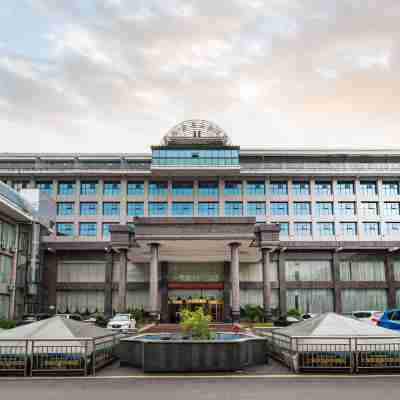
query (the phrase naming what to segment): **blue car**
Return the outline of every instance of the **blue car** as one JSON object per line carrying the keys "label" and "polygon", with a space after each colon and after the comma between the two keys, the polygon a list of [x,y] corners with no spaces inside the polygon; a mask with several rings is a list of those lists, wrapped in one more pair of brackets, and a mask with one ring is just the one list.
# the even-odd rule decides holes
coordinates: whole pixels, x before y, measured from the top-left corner
{"label": "blue car", "polygon": [[381,317],[377,325],[381,327],[394,330],[399,330],[400,332],[400,309],[393,309],[391,310],[386,310]]}

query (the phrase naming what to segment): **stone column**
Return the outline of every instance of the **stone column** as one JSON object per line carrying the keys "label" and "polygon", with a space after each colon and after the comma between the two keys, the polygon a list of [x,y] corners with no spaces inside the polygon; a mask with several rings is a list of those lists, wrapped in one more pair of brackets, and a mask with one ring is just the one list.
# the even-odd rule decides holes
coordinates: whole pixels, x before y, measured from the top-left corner
{"label": "stone column", "polygon": [[340,278],[340,255],[336,252],[334,250],[332,257],[332,279],[334,290],[333,288],[334,294],[334,312],[338,313],[342,313],[342,294]]}
{"label": "stone column", "polygon": [[112,296],[113,282],[113,254],[114,253],[110,252],[106,254],[105,279],[104,302],[104,315],[107,317],[111,317],[113,314]]}
{"label": "stone column", "polygon": [[239,251],[240,243],[237,242],[229,243],[231,251],[231,279],[232,301],[232,322],[240,322],[240,290],[239,267]]}
{"label": "stone column", "polygon": [[223,297],[224,303],[223,318],[224,322],[226,322],[230,320],[231,316],[231,288],[230,267],[230,263],[228,262],[224,262],[224,282]]}
{"label": "stone column", "polygon": [[262,256],[262,266],[263,288],[263,298],[264,320],[267,321],[271,321],[272,317],[272,293],[270,263],[270,253],[271,249],[267,248],[261,248]]}
{"label": "stone column", "polygon": [[58,263],[57,256],[55,252],[48,252],[46,255],[46,260],[48,271],[48,279],[47,283],[48,291],[48,299],[49,313],[53,315],[57,313],[57,293],[58,271]]}
{"label": "stone column", "polygon": [[160,265],[161,274],[160,289],[161,311],[161,321],[165,323],[170,322],[169,319],[169,315],[168,292],[168,262],[161,262]]}
{"label": "stone column", "polygon": [[16,285],[17,269],[19,249],[20,240],[19,237],[20,226],[21,225],[17,224],[16,229],[16,248],[13,257],[12,265],[11,278],[10,286],[11,288],[9,306],[9,318],[11,319],[15,319],[16,317]]}
{"label": "stone column", "polygon": [[119,275],[118,298],[118,312],[122,313],[127,311],[126,310],[126,306],[127,286],[127,249],[120,249],[120,271]]}
{"label": "stone column", "polygon": [[279,252],[278,268],[279,290],[279,300],[280,316],[284,316],[284,318],[287,314],[287,298],[286,279],[285,266],[286,260],[286,256],[284,251]]}
{"label": "stone column", "polygon": [[157,322],[159,318],[159,303],[158,298],[159,282],[158,275],[159,253],[159,243],[150,243],[150,249],[151,253],[150,266],[149,289],[149,312],[152,318]]}

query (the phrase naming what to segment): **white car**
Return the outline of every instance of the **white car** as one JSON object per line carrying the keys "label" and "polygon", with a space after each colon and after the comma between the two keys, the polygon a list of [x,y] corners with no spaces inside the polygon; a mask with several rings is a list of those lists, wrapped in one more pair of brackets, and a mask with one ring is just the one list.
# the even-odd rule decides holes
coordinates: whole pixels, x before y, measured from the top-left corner
{"label": "white car", "polygon": [[107,329],[117,330],[119,331],[132,330],[136,329],[136,320],[129,314],[116,314],[108,323],[107,325]]}

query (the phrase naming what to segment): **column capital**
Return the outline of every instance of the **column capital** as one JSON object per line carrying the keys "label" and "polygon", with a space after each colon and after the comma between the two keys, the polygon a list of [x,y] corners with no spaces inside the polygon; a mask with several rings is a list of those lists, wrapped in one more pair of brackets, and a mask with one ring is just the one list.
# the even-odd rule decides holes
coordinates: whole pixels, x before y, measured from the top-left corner
{"label": "column capital", "polygon": [[161,243],[157,242],[151,242],[147,244],[149,247],[160,247],[161,245]]}
{"label": "column capital", "polygon": [[242,244],[239,242],[231,242],[227,244],[231,247],[240,247]]}

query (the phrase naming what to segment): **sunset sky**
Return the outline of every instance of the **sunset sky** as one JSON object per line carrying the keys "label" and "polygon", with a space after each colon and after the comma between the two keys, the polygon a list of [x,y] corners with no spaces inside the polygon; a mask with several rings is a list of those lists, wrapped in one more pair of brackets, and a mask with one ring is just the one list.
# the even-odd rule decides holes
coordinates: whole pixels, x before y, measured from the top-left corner
{"label": "sunset sky", "polygon": [[400,0],[394,0],[182,0],[0,0],[0,152],[147,152],[150,145],[159,143],[163,134],[182,120],[198,118],[211,120],[227,132],[234,143],[243,146],[281,147],[300,146],[400,148]]}

